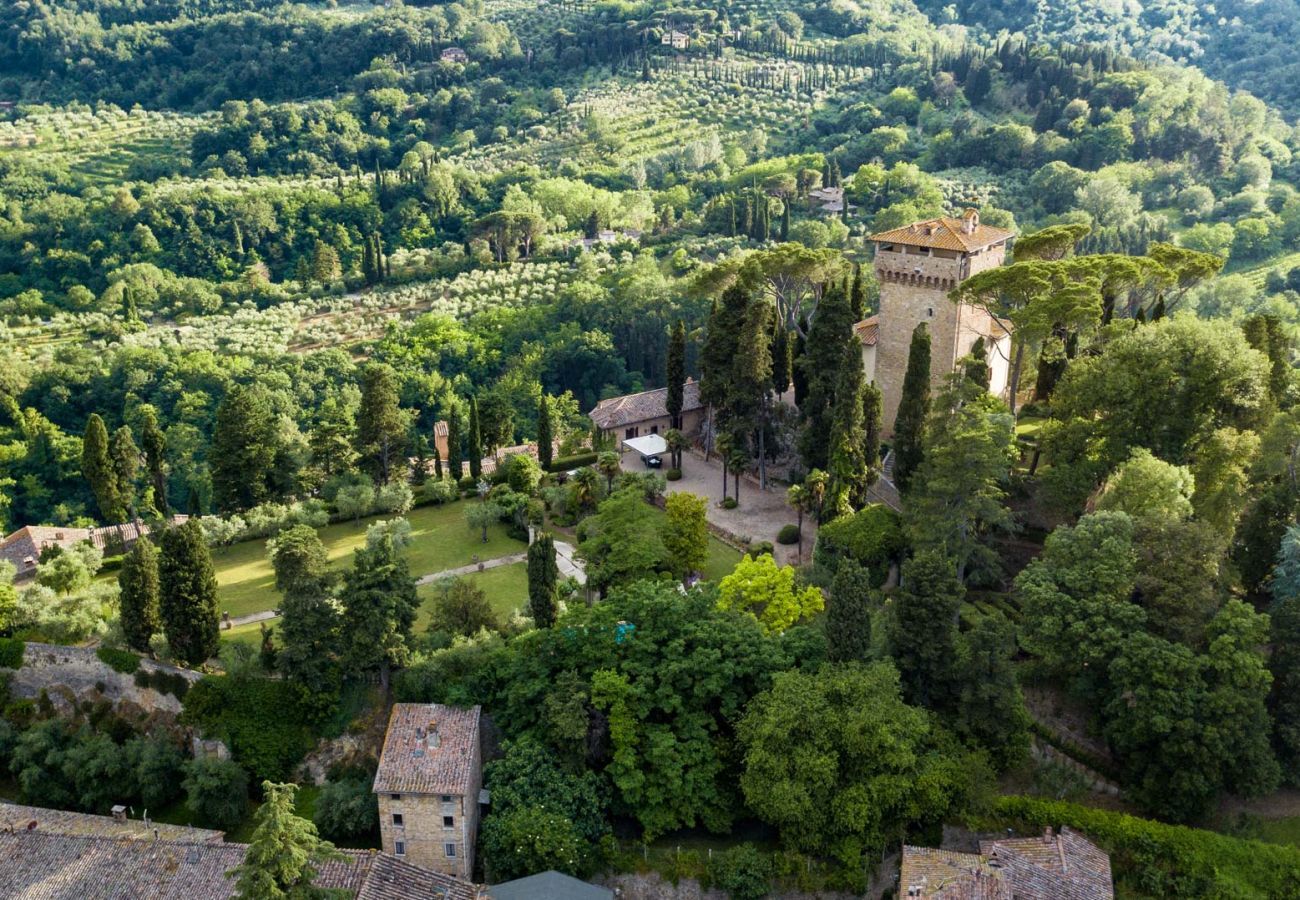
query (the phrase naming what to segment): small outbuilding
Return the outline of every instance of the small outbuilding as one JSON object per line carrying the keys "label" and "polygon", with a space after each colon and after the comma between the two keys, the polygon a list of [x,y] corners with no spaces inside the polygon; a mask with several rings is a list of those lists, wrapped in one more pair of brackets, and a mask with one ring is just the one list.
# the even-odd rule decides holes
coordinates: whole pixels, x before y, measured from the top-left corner
{"label": "small outbuilding", "polygon": [[486,888],[489,900],[613,900],[614,894],[610,889],[587,883],[567,875],[551,870]]}

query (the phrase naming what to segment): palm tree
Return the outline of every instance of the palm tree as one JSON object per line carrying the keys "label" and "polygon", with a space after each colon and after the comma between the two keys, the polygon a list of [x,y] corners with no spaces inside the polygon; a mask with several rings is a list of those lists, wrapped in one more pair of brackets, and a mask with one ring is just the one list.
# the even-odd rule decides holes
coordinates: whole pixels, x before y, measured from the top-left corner
{"label": "palm tree", "polygon": [[804,486],[809,493],[809,510],[814,513],[814,517],[820,522],[828,481],[828,476],[820,470],[814,469],[805,477]]}
{"label": "palm tree", "polygon": [[802,525],[805,513],[809,507],[811,494],[809,490],[803,485],[797,484],[791,486],[787,492],[787,503],[797,511],[798,534],[798,560],[801,565],[803,561],[802,556]]}
{"label": "palm tree", "polygon": [[599,453],[597,461],[597,469],[607,478],[607,494],[612,492],[612,484],[614,479],[621,471],[621,460],[619,454],[614,451],[604,451]]}
{"label": "palm tree", "polygon": [[680,430],[673,428],[665,432],[664,437],[670,452],[672,468],[681,470],[683,452],[689,445],[689,441]]}
{"label": "palm tree", "polygon": [[728,461],[733,477],[734,483],[734,497],[739,504],[739,482],[742,473],[750,461],[748,455],[739,447],[735,447],[729,452]]}
{"label": "palm tree", "polygon": [[576,471],[573,477],[574,491],[574,500],[579,509],[586,509],[595,505],[598,480],[598,474],[595,469],[589,466],[584,466]]}

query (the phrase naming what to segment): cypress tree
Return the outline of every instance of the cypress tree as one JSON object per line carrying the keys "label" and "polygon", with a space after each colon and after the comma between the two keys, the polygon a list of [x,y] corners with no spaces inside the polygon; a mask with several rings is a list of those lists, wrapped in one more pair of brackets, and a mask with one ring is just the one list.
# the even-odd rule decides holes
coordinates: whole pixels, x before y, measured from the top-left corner
{"label": "cypress tree", "polygon": [[[987,362],[987,355],[983,336],[979,337],[972,346],[968,359],[965,365],[965,377],[970,381],[986,391],[989,389],[989,374]],[[1045,364],[1040,359],[1040,374]]]}
{"label": "cypress tree", "polygon": [[147,537],[141,535],[123,561],[118,577],[119,589],[120,620],[128,646],[139,652],[148,652],[150,639],[160,630],[159,598],[160,594],[158,553]]}
{"label": "cypress tree", "polygon": [[249,386],[239,385],[233,386],[217,407],[211,450],[209,456],[212,475],[213,499],[217,508],[224,513],[243,511],[271,498],[270,478],[278,451],[274,417],[266,389],[255,384]]}
{"label": "cypress tree", "polygon": [[800,329],[795,331],[794,339],[791,343],[791,383],[793,387],[795,404],[801,412],[804,408],[808,392],[808,378],[802,361],[805,357],[807,325],[806,320],[801,319]]}
{"label": "cypress tree", "polygon": [[136,515],[136,492],[140,462],[140,452],[135,443],[129,426],[123,425],[113,433],[110,443],[110,454],[124,518],[134,519]]}
{"label": "cypress tree", "polygon": [[861,321],[865,318],[866,300],[865,287],[861,264],[854,266],[854,273],[850,297],[850,305],[852,309],[855,322]]}
{"label": "cypress tree", "polygon": [[431,444],[434,467],[434,471],[436,480],[441,481],[444,477],[444,473],[441,455],[435,439]]}
{"label": "cypress tree", "polygon": [[792,348],[789,331],[783,324],[778,323],[775,328],[772,340],[771,353],[773,365],[772,377],[774,390],[778,395],[783,394],[790,388],[792,375]]}
{"label": "cypress tree", "polygon": [[853,332],[853,320],[844,286],[838,283],[828,286],[817,308],[816,314],[808,333],[806,349],[800,364],[807,380],[807,400],[800,408],[805,417],[805,427],[799,443],[805,469],[827,469],[829,461],[829,446],[837,391],[846,362],[854,355],[859,356],[854,366],[861,372],[860,349],[854,352],[857,342]]}
{"label": "cypress tree", "polygon": [[142,447],[144,452],[145,461],[153,491],[153,506],[160,516],[165,519],[171,515],[167,497],[167,481],[165,467],[166,441],[163,433],[159,426],[154,408],[147,405],[141,408],[140,422]]}
{"label": "cypress tree", "polygon": [[370,364],[363,373],[361,398],[356,419],[356,448],[364,467],[379,484],[388,484],[395,472],[404,468],[405,450],[407,439],[407,417],[400,408],[396,371],[386,364]]}
{"label": "cypress tree", "polygon": [[554,541],[550,534],[541,533],[527,550],[527,565],[530,612],[537,628],[549,628],[555,623],[557,612],[557,593],[558,571]]}
{"label": "cypress tree", "polygon": [[414,578],[410,576],[407,564],[394,545],[391,535],[387,535],[355,552],[353,568],[346,575],[342,598],[344,602],[341,632],[349,642],[346,655],[352,670],[356,672],[379,668],[383,693],[387,696],[392,667],[403,665],[409,660],[412,630],[419,604]]}
{"label": "cypress tree", "polygon": [[829,507],[832,515],[846,514],[865,504],[868,479],[868,462],[863,454],[865,443],[863,386],[864,374],[861,365],[850,365],[843,369],[835,400],[829,447],[829,473],[831,477]]}
{"label": "cypress tree", "polygon": [[883,399],[880,389],[871,383],[864,386],[863,396],[863,420],[864,424],[863,457],[867,468],[866,477],[866,487],[874,485],[879,477],[883,425],[882,418]]}
{"label": "cypress tree", "polygon": [[780,232],[780,240],[784,242],[788,241],[791,221],[790,207],[791,203],[789,198],[784,198]]}
{"label": "cypress tree", "polygon": [[179,660],[191,666],[198,666],[217,653],[219,642],[219,616],[216,579],[210,555],[201,526],[195,518],[182,525],[166,530],[161,537],[159,563],[160,617],[172,654]]}
{"label": "cypress tree", "polygon": [[686,351],[684,322],[679,319],[675,324],[671,333],[666,362],[667,390],[665,404],[669,415],[672,428],[681,428],[681,415],[684,402],[684,384],[686,379],[685,358]]}
{"label": "cypress tree", "polygon": [[450,474],[454,481],[459,481],[463,475],[463,460],[461,446],[459,410],[454,400],[448,408],[448,466]]}
{"label": "cypress tree", "polygon": [[911,480],[923,457],[923,432],[930,405],[930,373],[931,339],[925,323],[921,323],[915,329],[912,336],[907,367],[902,387],[900,402],[895,419],[894,438],[894,481],[899,490],[905,492],[911,484]]}
{"label": "cypress tree", "polygon": [[871,580],[867,569],[851,559],[845,559],[840,564],[831,584],[825,629],[828,645],[828,660],[839,663],[865,662],[869,659],[871,648]]}
{"label": "cypress tree", "polygon": [[958,616],[964,593],[954,562],[937,551],[925,550],[918,553],[904,565],[900,587],[892,601],[888,623],[888,648],[898,668],[905,701],[934,710],[951,706],[957,694],[957,668],[960,658]]}
{"label": "cypress tree", "polygon": [[537,429],[538,461],[544,471],[549,471],[553,461],[554,439],[551,418],[551,406],[548,396],[543,392],[539,395],[537,416],[538,420]]}
{"label": "cypress tree", "polygon": [[469,429],[469,464],[471,476],[477,480],[481,474],[482,442],[477,400],[476,396],[470,396]]}
{"label": "cypress tree", "polygon": [[83,435],[81,461],[82,473],[89,483],[104,521],[108,524],[119,524],[125,517],[117,475],[110,454],[109,436],[103,419],[95,412],[89,416]]}

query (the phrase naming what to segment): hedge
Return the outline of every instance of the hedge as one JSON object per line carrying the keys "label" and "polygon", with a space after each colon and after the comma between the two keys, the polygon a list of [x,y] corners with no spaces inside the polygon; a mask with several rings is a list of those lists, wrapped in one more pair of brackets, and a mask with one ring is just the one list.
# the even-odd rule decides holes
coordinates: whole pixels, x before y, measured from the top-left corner
{"label": "hedge", "polygon": [[814,562],[833,571],[837,568],[841,559],[853,559],[868,569],[872,586],[881,587],[887,578],[890,566],[901,554],[905,546],[899,515],[883,504],[872,504],[851,515],[840,517],[820,527],[814,554]]}
{"label": "hedge", "polygon": [[119,649],[101,646],[96,651],[97,657],[115,671],[122,674],[133,674],[139,669],[141,658],[133,653]]}
{"label": "hedge", "polygon": [[184,676],[178,673],[170,673],[160,669],[149,672],[138,668],[134,675],[134,681],[138,688],[150,688],[161,693],[169,694],[184,702],[190,687],[190,681]]}
{"label": "hedge", "polygon": [[24,641],[11,638],[0,638],[0,668],[18,669],[22,667],[25,647]]}
{"label": "hedge", "polygon": [[573,469],[596,464],[599,455],[594,451],[554,459],[548,469],[551,473],[568,471]]}
{"label": "hedge", "polygon": [[1232,837],[1190,827],[1165,824],[1125,814],[1096,809],[1066,802],[1014,796],[998,798],[988,819],[975,823],[978,827],[1001,830],[1007,828],[1036,832],[1047,826],[1068,826],[1082,833],[1110,853],[1113,876],[1120,887],[1149,897],[1205,897],[1266,898],[1295,897],[1300,883],[1300,848]]}

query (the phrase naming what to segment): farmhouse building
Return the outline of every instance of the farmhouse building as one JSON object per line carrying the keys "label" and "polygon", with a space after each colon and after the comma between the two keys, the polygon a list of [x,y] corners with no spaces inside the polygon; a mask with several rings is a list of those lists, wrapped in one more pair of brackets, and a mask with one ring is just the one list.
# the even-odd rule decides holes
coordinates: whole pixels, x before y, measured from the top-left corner
{"label": "farmhouse building", "polygon": [[392,708],[383,750],[373,787],[379,801],[382,845],[384,852],[421,867],[466,879],[472,877],[481,790],[480,706],[468,709],[432,704],[397,703]]}
{"label": "farmhouse building", "polygon": [[[249,845],[224,842],[222,833],[127,818],[124,810],[111,817],[75,813],[0,803],[0,897],[51,900],[122,900],[127,897],[154,900],[228,900],[236,895],[236,881],[226,874],[244,861]],[[466,880],[423,869],[382,852],[345,850],[341,859],[318,863],[315,885],[360,900],[481,900],[481,888]]]}
{"label": "farmhouse building", "polygon": [[441,52],[440,57],[441,61],[462,64],[468,63],[469,58],[467,52],[463,49],[459,47],[448,47]]}
{"label": "farmhouse building", "polygon": [[876,245],[874,268],[880,287],[878,330],[872,369],[865,374],[882,390],[884,429],[890,435],[897,414],[913,331],[924,324],[931,336],[931,390],[936,393],[943,389],[946,377],[954,371],[959,360],[970,353],[977,340],[983,340],[990,369],[990,393],[1005,397],[1008,383],[1011,325],[972,305],[953,303],[947,295],[962,281],[980,272],[1002,265],[1013,232],[980,223],[978,211],[967,208],[960,218],[940,217],[871,235],[868,239]]}
{"label": "farmhouse building", "polygon": [[[600,431],[621,440],[666,432],[675,426],[666,406],[667,388],[654,390],[602,400],[588,413],[591,420]],[[698,382],[688,378],[683,387],[683,401],[680,422],[675,424],[684,435],[696,435],[703,425],[705,410],[700,398]]]}
{"label": "farmhouse building", "polygon": [[661,45],[670,46],[674,49],[682,50],[688,48],[691,40],[688,34],[675,30],[671,30],[664,33],[661,38]]}
{"label": "farmhouse building", "polygon": [[1041,837],[1013,838],[981,842],[978,854],[908,846],[903,846],[898,897],[914,900],[1114,900],[1109,856],[1073,829],[1064,828],[1056,835],[1048,827]]}
{"label": "farmhouse building", "polygon": [[[68,550],[80,542],[87,541],[106,554],[129,550],[141,536],[150,534],[150,527],[143,523],[127,523],[120,526],[103,526],[92,528],[78,528],[59,526],[25,526],[0,540],[0,559],[14,564],[17,580],[34,576],[42,552],[52,547]],[[173,524],[183,524],[189,517],[177,514],[172,520]]]}

